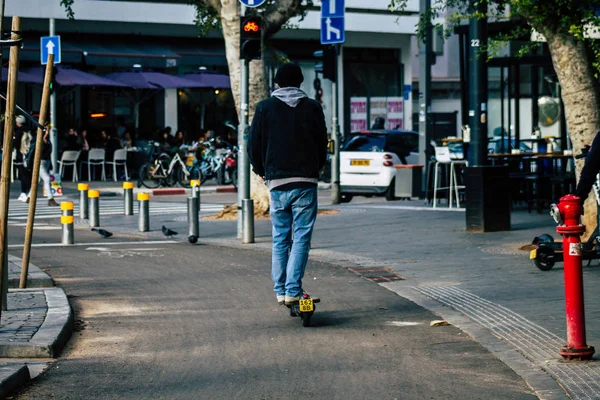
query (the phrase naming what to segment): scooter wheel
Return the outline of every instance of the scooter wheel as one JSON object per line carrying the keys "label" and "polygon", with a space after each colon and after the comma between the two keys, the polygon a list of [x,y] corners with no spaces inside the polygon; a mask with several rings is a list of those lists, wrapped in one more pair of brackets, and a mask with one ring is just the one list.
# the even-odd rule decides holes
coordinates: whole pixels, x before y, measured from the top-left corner
{"label": "scooter wheel", "polygon": [[543,246],[537,249],[537,256],[534,261],[536,267],[543,271],[548,271],[552,269],[555,263],[555,251],[551,248]]}
{"label": "scooter wheel", "polygon": [[188,238],[188,242],[192,244],[193,244],[197,243],[198,239],[198,237],[193,235],[190,235]]}
{"label": "scooter wheel", "polygon": [[313,312],[308,312],[310,313],[301,313],[303,327],[309,327],[310,325],[311,318],[313,314]]}

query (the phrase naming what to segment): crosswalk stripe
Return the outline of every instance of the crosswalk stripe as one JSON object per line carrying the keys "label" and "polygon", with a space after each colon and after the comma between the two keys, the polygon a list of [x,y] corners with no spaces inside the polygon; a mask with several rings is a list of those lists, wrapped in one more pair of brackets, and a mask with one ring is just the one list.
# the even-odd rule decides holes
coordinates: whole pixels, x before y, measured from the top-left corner
{"label": "crosswalk stripe", "polygon": [[[29,208],[29,204],[22,203],[9,205],[8,224],[14,226],[25,226],[26,224],[22,222],[28,218]],[[184,203],[164,203],[166,202],[154,203],[150,203],[150,214],[180,214],[187,213],[187,205]],[[62,211],[57,207],[48,206],[45,200],[40,200],[36,206],[36,211],[35,216],[36,220],[52,219],[60,217]],[[123,201],[115,200],[106,200],[100,202],[100,216],[110,216],[123,215],[124,211],[124,206]],[[212,213],[221,211],[225,205],[214,203],[202,203],[200,213]],[[79,216],[79,204],[74,204],[74,215]],[[134,207],[134,213],[137,215],[139,211],[138,207]]]}

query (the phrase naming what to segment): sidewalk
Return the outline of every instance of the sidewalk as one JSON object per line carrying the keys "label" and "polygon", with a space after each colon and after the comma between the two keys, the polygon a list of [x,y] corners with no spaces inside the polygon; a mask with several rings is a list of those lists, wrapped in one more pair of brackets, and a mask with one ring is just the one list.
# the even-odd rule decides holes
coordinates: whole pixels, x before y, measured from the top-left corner
{"label": "sidewalk", "polygon": [[[63,289],[53,287],[53,282],[49,276],[34,265],[30,263],[28,278],[28,289],[9,289],[7,300],[7,310],[2,312],[0,323],[0,398],[22,386],[32,378],[38,375],[48,365],[48,359],[57,357],[71,335],[72,315],[71,309]],[[19,287],[22,259],[9,255],[9,288]],[[42,359],[38,362],[32,361],[36,358]]]}

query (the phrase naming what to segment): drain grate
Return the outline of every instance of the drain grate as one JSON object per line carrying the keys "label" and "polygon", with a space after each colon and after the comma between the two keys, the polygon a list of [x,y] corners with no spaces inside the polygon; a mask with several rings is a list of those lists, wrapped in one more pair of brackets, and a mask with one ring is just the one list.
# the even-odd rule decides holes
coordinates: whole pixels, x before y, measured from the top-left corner
{"label": "drain grate", "polygon": [[347,268],[352,272],[365,279],[376,282],[388,282],[392,281],[405,280],[406,278],[400,275],[391,269],[385,268],[373,269],[371,266],[366,268]]}

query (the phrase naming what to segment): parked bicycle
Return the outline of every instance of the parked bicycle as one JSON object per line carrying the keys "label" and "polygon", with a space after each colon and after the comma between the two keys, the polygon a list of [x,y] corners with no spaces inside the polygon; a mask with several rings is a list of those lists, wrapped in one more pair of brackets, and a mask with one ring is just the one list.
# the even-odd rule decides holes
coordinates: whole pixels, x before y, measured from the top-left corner
{"label": "parked bicycle", "polygon": [[[174,186],[178,183],[183,187],[190,187],[191,180],[198,179],[202,181],[202,172],[195,164],[186,165],[178,152],[172,157],[165,153],[161,153],[151,162],[146,163],[140,168],[139,175],[138,187],[144,186],[151,189],[160,187],[161,185],[170,187]],[[153,153],[156,153],[157,143],[154,143],[154,149]]]}

